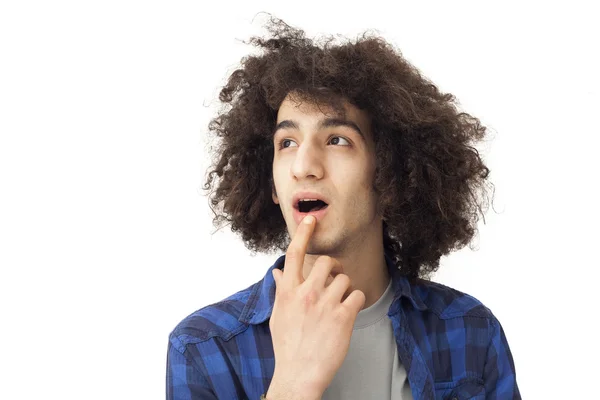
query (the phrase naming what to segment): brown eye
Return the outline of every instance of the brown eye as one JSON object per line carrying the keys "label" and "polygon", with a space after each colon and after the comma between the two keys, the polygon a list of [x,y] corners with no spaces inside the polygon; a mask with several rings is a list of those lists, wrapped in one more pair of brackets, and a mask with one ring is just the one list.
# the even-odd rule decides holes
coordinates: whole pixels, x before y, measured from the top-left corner
{"label": "brown eye", "polygon": [[293,142],[292,140],[288,139],[284,139],[279,142],[279,149],[283,149],[288,147],[290,146],[288,146],[283,145],[287,142]]}
{"label": "brown eye", "polygon": [[[347,142],[348,144],[346,146],[350,145],[349,141],[346,139],[342,137],[338,136],[334,136],[331,140],[332,143],[335,144],[339,144],[339,141],[340,139]],[[335,140],[338,139],[336,142],[337,143],[333,143],[334,139]]]}

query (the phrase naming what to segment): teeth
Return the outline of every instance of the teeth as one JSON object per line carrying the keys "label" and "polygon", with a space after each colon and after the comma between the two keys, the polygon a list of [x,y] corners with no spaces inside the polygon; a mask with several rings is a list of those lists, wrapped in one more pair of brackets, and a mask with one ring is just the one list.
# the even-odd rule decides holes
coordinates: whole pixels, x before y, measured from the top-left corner
{"label": "teeth", "polygon": [[302,199],[299,201],[316,201],[319,199]]}

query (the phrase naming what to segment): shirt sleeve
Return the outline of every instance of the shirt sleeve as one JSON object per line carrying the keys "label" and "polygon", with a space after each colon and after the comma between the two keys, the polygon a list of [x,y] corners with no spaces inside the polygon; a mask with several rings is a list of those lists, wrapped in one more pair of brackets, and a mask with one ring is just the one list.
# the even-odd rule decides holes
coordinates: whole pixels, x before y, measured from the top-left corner
{"label": "shirt sleeve", "polygon": [[175,337],[171,335],[169,341],[167,355],[166,378],[166,400],[217,400],[217,397],[212,390],[205,374],[201,373],[194,361],[187,358],[183,344]]}
{"label": "shirt sleeve", "polygon": [[512,355],[503,329],[499,321],[494,317],[491,326],[491,339],[488,347],[484,372],[484,382],[487,400],[502,400],[507,399],[520,400],[521,397],[516,380],[516,371]]}

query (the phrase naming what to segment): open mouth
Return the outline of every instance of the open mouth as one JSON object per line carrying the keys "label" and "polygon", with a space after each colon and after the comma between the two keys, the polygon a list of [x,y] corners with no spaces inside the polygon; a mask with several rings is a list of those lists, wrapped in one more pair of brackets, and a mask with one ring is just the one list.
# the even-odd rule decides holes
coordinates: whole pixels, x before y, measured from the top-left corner
{"label": "open mouth", "polygon": [[321,200],[300,200],[297,205],[297,209],[302,213],[307,213],[317,211],[324,209],[329,206],[328,205],[328,204]]}

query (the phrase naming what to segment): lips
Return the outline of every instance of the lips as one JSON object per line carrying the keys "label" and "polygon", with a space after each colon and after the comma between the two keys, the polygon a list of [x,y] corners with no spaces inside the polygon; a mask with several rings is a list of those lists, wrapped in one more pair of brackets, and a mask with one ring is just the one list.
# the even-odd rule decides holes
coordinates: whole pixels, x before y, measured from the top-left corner
{"label": "lips", "polygon": [[330,202],[327,197],[317,192],[313,192],[306,191],[302,192],[298,192],[293,196],[292,203],[292,207],[298,210],[300,200],[309,199],[316,200],[320,200],[324,202],[324,203],[328,205],[330,204]]}
{"label": "lips", "polygon": [[300,224],[304,218],[308,215],[312,215],[316,218],[317,222],[320,222],[326,215],[328,213],[329,207],[325,207],[318,210],[312,210],[308,212],[300,212],[299,208],[294,208],[293,211],[293,217],[296,224]]}
{"label": "lips", "polygon": [[325,208],[329,205],[324,202],[320,200],[300,200],[297,207],[300,212],[303,213],[307,213],[313,211],[317,211]]}
{"label": "lips", "polygon": [[[298,224],[308,215],[313,215],[318,221],[322,220],[325,216],[329,208],[330,203],[327,197],[319,193],[315,192],[297,192],[293,197],[293,216],[296,223]],[[299,206],[299,202],[304,199],[319,200],[326,204],[325,206],[317,210],[313,208],[310,211],[306,210],[302,206],[302,212]],[[323,204],[319,202],[320,205],[323,206]]]}

